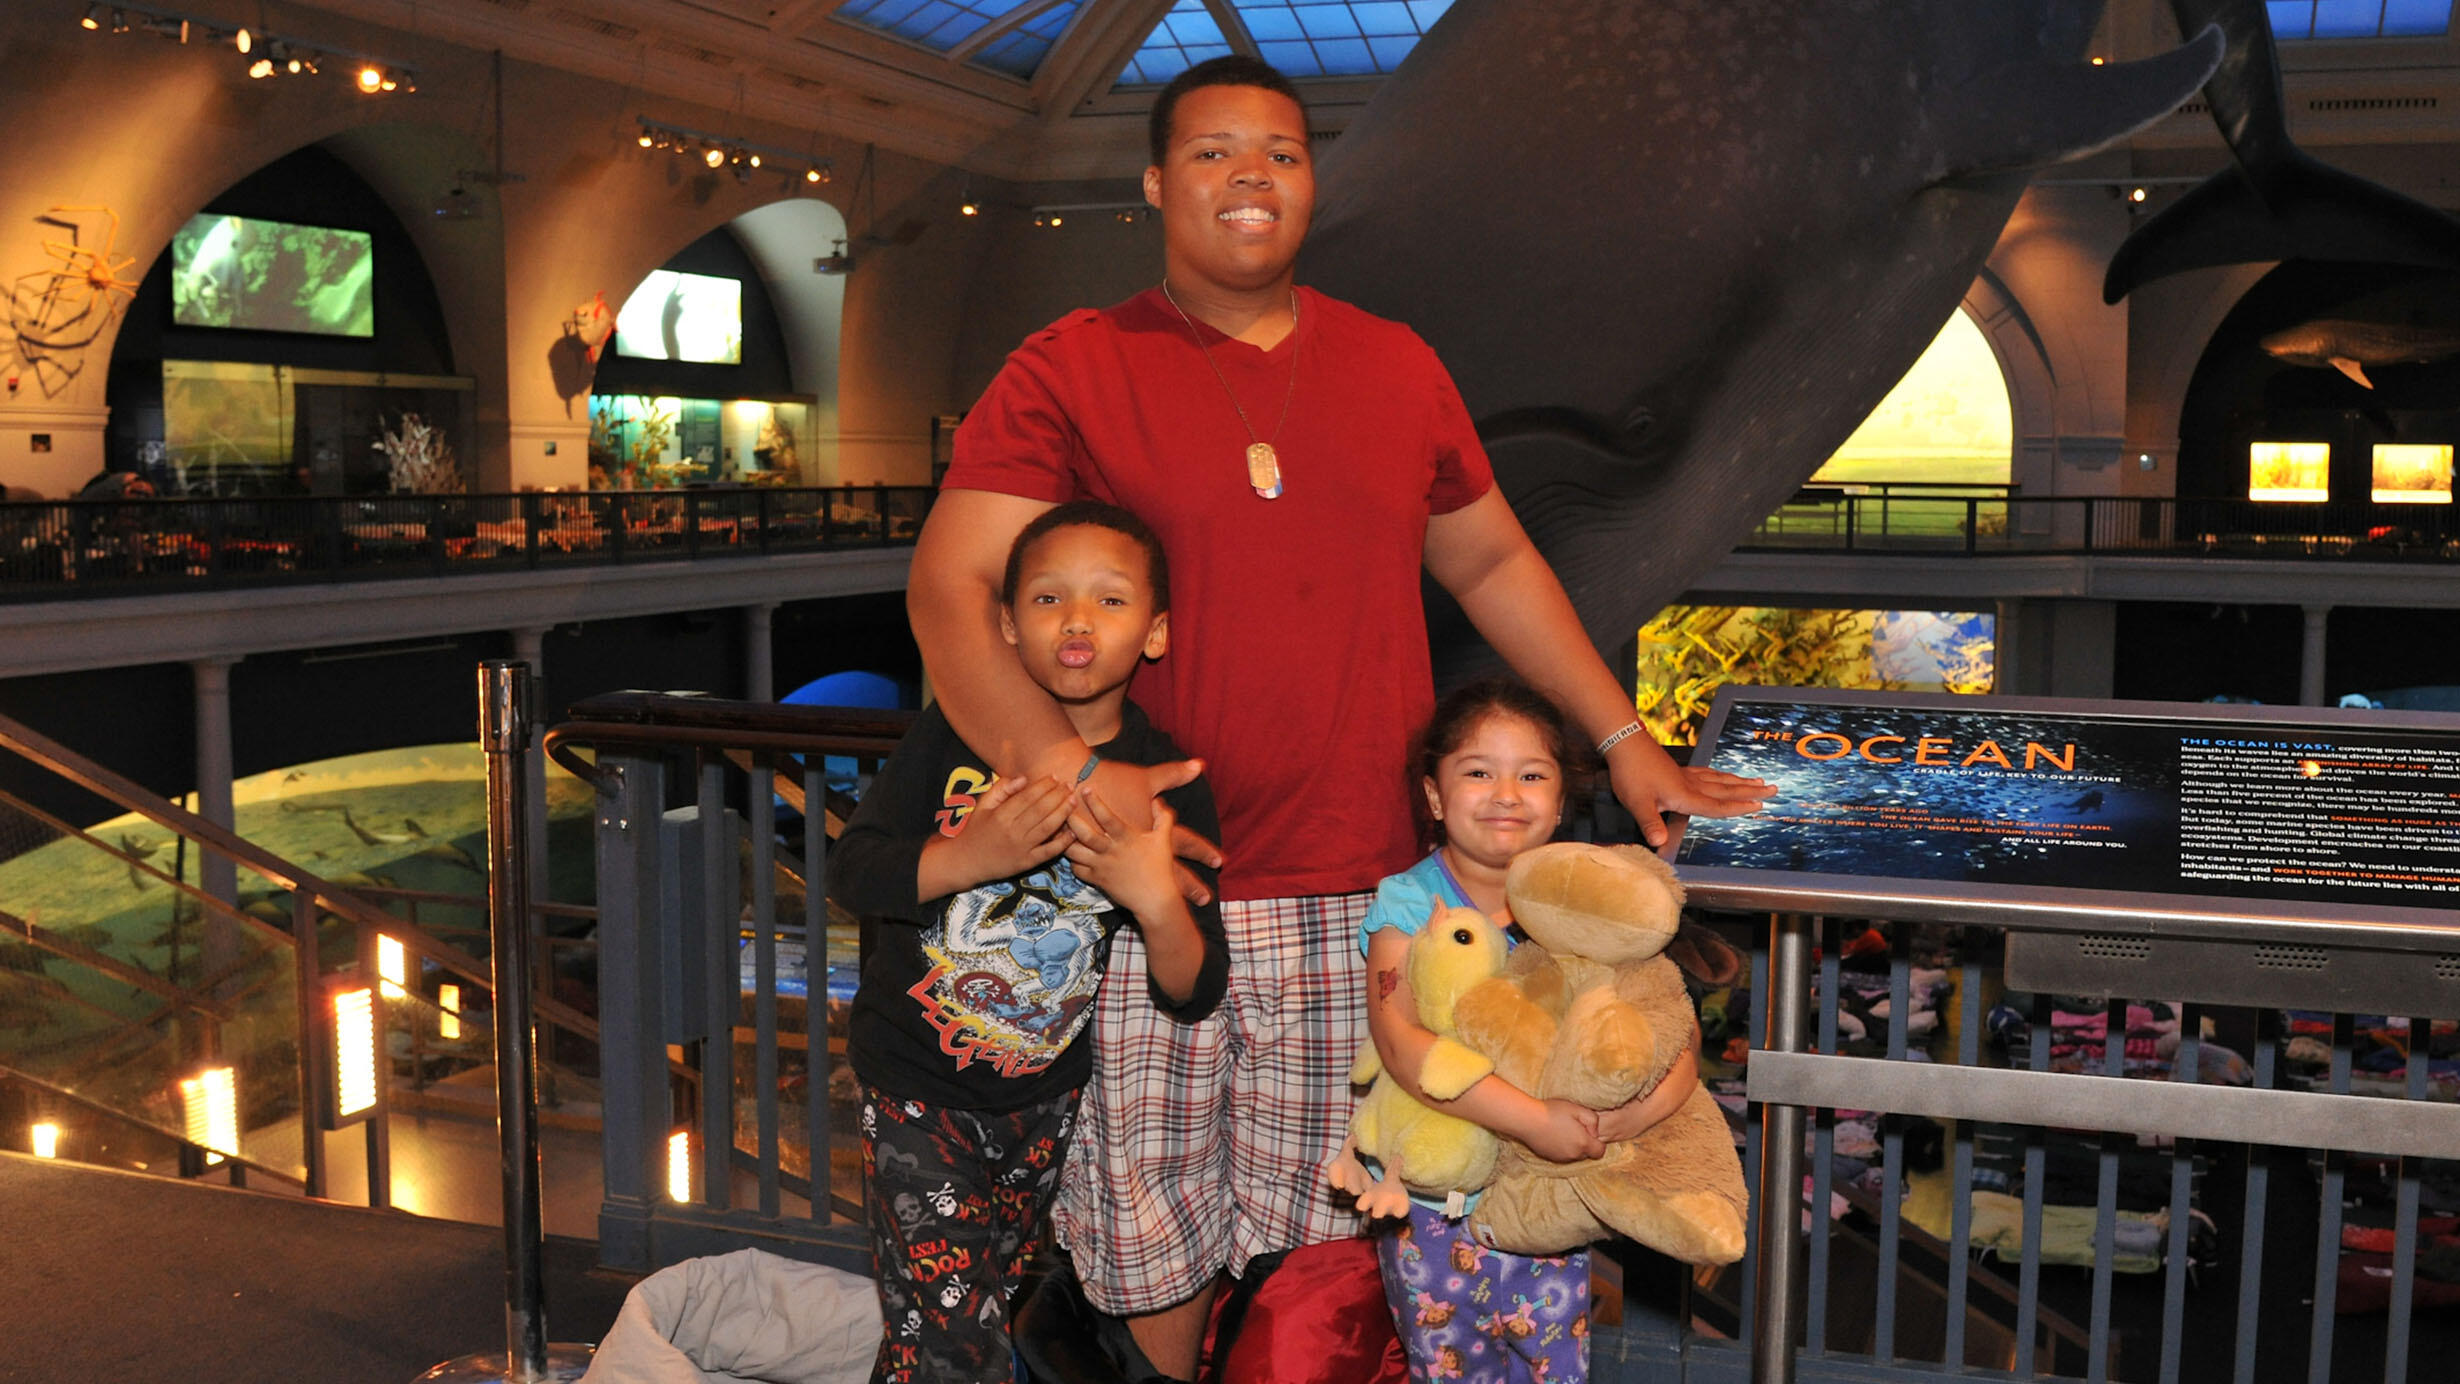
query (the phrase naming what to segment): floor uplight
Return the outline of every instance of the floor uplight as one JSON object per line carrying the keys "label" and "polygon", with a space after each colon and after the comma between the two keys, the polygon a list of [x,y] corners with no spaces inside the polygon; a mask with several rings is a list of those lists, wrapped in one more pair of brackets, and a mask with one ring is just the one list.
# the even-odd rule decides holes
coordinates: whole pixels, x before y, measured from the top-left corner
{"label": "floor uplight", "polygon": [[236,1153],[240,1147],[234,1068],[223,1066],[206,1069],[180,1082],[186,1141],[207,1150],[207,1165],[222,1163],[225,1154]]}

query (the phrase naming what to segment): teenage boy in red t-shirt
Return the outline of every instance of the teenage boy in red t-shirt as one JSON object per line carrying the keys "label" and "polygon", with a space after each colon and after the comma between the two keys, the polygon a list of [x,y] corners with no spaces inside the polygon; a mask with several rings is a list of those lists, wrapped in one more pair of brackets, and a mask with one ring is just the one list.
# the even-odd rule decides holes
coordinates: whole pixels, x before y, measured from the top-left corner
{"label": "teenage boy in red t-shirt", "polygon": [[[1755,808],[1766,785],[1675,765],[1633,722],[1631,703],[1593,650],[1567,597],[1500,495],[1459,395],[1429,349],[1408,329],[1293,284],[1293,266],[1313,204],[1306,115],[1288,81],[1262,62],[1233,56],[1192,67],[1156,99],[1145,193],[1165,222],[1165,281],[1111,309],[1075,313],[1027,341],[969,414],[913,563],[908,607],[941,707],[1001,772],[1075,779],[1089,752],[1054,704],[996,652],[996,589],[1008,541],[1040,511],[1083,495],[1133,508],[1161,535],[1176,582],[1173,653],[1140,676],[1133,695],[1156,725],[1199,759],[1177,766],[1095,765],[1084,789],[1125,812],[1208,766],[1222,819],[1221,894],[1233,969],[1222,1007],[1202,1025],[1169,1025],[1133,985],[1106,985],[1096,1019],[1096,1067],[1056,1219],[1094,1304],[1124,1317],[1155,1366],[1191,1379],[1214,1284],[1256,1255],[1352,1233],[1355,1218],[1330,1195],[1319,1165],[1338,1148],[1350,1111],[1347,1067],[1366,1032],[1355,933],[1376,881],[1413,860],[1404,746],[1433,703],[1418,575],[1423,564],[1513,668],[1557,700],[1603,751],[1614,790],[1656,842],[1664,810],[1727,816]],[[1135,975],[1134,938],[1122,936],[1112,975]]]}

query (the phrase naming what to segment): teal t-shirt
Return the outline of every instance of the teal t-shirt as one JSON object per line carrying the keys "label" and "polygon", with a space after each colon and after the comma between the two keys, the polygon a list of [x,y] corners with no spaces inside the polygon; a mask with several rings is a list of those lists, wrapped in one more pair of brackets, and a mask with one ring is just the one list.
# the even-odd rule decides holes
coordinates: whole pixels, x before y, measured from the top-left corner
{"label": "teal t-shirt", "polygon": [[1392,927],[1414,938],[1438,907],[1475,907],[1436,850],[1405,871],[1383,878],[1360,926],[1357,943],[1362,956],[1367,952],[1373,932]]}

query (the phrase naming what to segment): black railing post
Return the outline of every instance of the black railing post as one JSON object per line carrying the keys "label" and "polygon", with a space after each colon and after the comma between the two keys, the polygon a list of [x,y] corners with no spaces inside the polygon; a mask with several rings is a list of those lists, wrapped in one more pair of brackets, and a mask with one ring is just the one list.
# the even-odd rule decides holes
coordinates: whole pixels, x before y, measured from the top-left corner
{"label": "black railing post", "polygon": [[431,495],[422,498],[426,511],[424,527],[430,547],[431,571],[438,577],[445,575],[447,570],[447,505],[444,497]]}
{"label": "black railing post", "polygon": [[873,489],[874,511],[878,524],[878,537],[880,545],[885,546],[889,543],[891,527],[886,499],[887,491],[885,484],[875,483]]}
{"label": "black railing post", "polygon": [[534,1081],[535,1039],[531,1010],[530,884],[526,845],[530,672],[526,662],[489,659],[478,667],[479,727],[487,767],[488,907],[493,955],[493,1010],[505,1244],[506,1352],[462,1356],[418,1376],[419,1382],[530,1384],[577,1380],[590,1363],[586,1346],[548,1346],[545,1318],[540,1155]]}
{"label": "black railing post", "polygon": [[764,556],[770,552],[770,489],[763,487],[754,492],[758,540],[758,549]]}
{"label": "black railing post", "polygon": [[626,503],[628,491],[615,491],[608,496],[607,514],[609,529],[608,551],[612,562],[620,564],[623,560],[628,538],[628,507]]}
{"label": "black railing post", "polygon": [[[1806,1109],[1774,1102],[1762,1105],[1758,1197],[1753,1209],[1758,1217],[1755,1320],[1751,1321],[1751,1384],[1791,1384],[1795,1377],[1795,1339],[1801,1328],[1805,1306],[1800,1219]],[[1808,975],[1812,920],[1801,913],[1771,916],[1766,1050],[1797,1054],[1807,1048]]]}
{"label": "black railing post", "polygon": [[520,497],[520,513],[524,530],[525,566],[533,571],[539,566],[539,532],[543,515],[543,500],[538,492],[523,492]]}
{"label": "black railing post", "polygon": [[705,492],[687,490],[682,493],[681,519],[685,527],[685,549],[687,557],[696,559],[699,555],[702,514],[701,502]]}

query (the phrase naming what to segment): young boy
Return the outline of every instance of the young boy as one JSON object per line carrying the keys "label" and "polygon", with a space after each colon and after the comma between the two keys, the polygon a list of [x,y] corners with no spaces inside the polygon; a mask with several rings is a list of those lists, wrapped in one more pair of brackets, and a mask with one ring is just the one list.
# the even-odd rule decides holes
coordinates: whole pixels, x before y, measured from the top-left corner
{"label": "young boy", "polygon": [[[831,861],[831,891],[841,906],[864,916],[863,970],[852,1012],[849,1057],[861,1082],[866,1197],[885,1332],[874,1380],[985,1384],[1012,1378],[1007,1304],[1057,1186],[1080,1090],[1091,1072],[1090,1017],[1114,929],[1124,921],[1138,929],[1155,1007],[1182,1023],[1209,1015],[1223,993],[1229,961],[1216,905],[1191,910],[1176,886],[1170,837],[1174,818],[1210,836],[1218,824],[1203,782],[1167,793],[1148,828],[1132,830],[1101,801],[1055,779],[995,779],[985,758],[959,740],[936,709],[927,709],[866,792]],[[1030,677],[1059,703],[1092,753],[1076,784],[1104,759],[1151,765],[1185,757],[1125,699],[1131,674],[1167,649],[1168,573],[1158,539],[1130,512],[1079,501],[1052,509],[1024,528],[1011,548],[1000,593],[999,629]]]}

